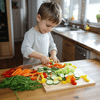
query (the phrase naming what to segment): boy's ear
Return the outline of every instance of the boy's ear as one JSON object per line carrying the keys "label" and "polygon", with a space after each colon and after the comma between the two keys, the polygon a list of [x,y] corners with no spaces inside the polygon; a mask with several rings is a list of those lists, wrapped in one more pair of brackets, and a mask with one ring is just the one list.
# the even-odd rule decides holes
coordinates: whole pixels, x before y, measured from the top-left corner
{"label": "boy's ear", "polygon": [[39,14],[38,13],[36,19],[37,17],[37,21],[41,21],[41,15]]}

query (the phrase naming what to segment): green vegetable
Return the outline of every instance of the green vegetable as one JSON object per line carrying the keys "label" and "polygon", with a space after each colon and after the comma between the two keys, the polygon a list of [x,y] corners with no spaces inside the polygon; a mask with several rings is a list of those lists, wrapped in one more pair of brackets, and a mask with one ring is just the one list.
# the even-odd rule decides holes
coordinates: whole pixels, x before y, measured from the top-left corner
{"label": "green vegetable", "polygon": [[48,85],[52,85],[53,84],[53,80],[46,80],[46,84]]}
{"label": "green vegetable", "polygon": [[19,98],[16,91],[14,91],[15,95],[17,96],[17,100],[19,100]]}
{"label": "green vegetable", "polygon": [[63,75],[68,74],[71,73],[69,72],[74,73],[75,69],[76,68],[71,66],[71,65],[67,65],[69,66],[66,66],[63,68],[55,71],[56,74],[65,74]]}
{"label": "green vegetable", "polygon": [[[9,77],[11,78],[6,78],[1,82],[0,83],[0,89],[3,88],[9,88],[15,91],[20,91],[30,90],[34,90],[42,87],[42,85],[36,81],[33,81],[29,78],[31,77],[20,76],[16,75],[18,76]],[[17,92],[15,92],[15,93],[16,93]]]}
{"label": "green vegetable", "polygon": [[51,73],[56,73],[54,72],[60,68],[51,67],[53,68],[51,68],[44,66],[45,67],[38,68],[37,72],[46,72],[49,76],[50,74]]}
{"label": "green vegetable", "polygon": [[54,81],[53,82],[54,86],[55,85],[59,84],[60,81],[58,80]]}
{"label": "green vegetable", "polygon": [[78,80],[80,79],[80,76],[75,75],[77,76],[74,75],[77,81]]}

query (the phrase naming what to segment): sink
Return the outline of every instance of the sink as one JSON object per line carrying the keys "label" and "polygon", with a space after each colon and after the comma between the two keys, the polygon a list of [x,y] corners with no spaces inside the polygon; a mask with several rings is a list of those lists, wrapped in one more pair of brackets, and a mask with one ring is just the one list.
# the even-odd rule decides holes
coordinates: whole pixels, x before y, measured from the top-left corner
{"label": "sink", "polygon": [[77,31],[80,30],[72,27],[56,27],[53,29],[59,32],[64,32],[73,31]]}

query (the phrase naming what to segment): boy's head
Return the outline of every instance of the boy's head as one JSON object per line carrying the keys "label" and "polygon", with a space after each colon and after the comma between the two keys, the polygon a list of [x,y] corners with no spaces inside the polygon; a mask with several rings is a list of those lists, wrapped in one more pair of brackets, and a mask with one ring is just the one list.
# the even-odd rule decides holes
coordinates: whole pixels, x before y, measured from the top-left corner
{"label": "boy's head", "polygon": [[42,20],[47,19],[50,21],[52,21],[54,23],[59,24],[61,22],[62,18],[62,11],[58,3],[54,2],[46,2],[44,3],[43,3],[40,7],[38,11],[38,13],[41,17]]}
{"label": "boy's head", "polygon": [[37,23],[38,21],[37,27],[40,33],[46,33],[52,31],[52,28],[56,26],[61,22],[62,18],[62,11],[58,3],[54,2],[47,2],[43,3],[40,7],[38,11],[37,18]]}

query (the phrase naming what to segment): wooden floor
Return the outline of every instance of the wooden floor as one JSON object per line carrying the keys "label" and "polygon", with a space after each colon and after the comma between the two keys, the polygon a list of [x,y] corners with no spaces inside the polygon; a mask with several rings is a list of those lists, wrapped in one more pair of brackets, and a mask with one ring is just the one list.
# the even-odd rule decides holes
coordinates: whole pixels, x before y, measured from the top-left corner
{"label": "wooden floor", "polygon": [[14,45],[15,50],[14,48],[15,54],[15,56],[13,58],[5,59],[0,60],[0,69],[10,68],[14,68],[22,64],[23,62],[23,58],[21,52],[21,46],[22,42],[15,42]]}

